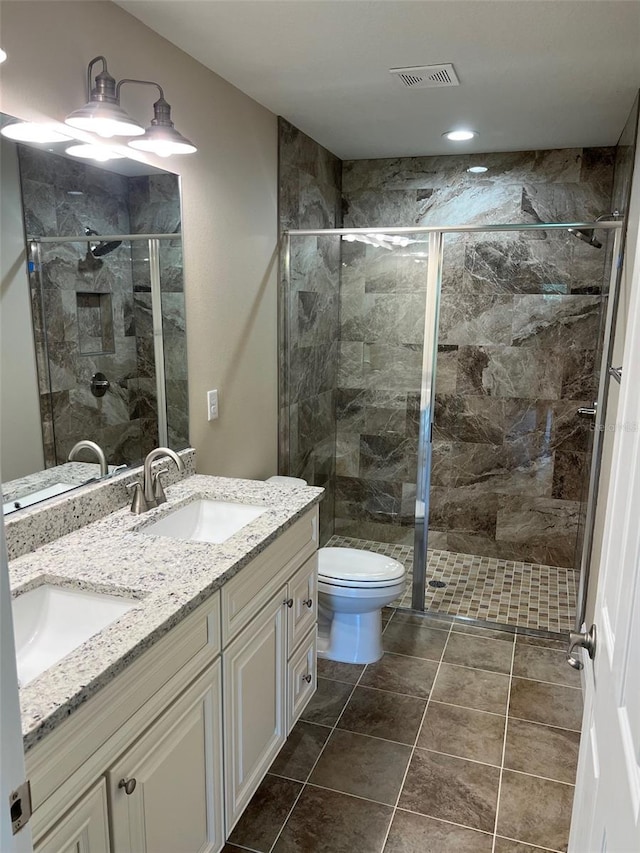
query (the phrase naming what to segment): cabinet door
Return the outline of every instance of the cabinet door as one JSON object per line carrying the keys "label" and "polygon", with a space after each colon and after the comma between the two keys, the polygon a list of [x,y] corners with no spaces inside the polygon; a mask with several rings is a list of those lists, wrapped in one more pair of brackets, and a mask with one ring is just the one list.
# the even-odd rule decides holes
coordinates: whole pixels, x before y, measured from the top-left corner
{"label": "cabinet door", "polygon": [[289,597],[293,602],[288,614],[288,652],[290,656],[297,646],[317,621],[317,553],[304,563],[288,583]]}
{"label": "cabinet door", "polygon": [[225,803],[226,830],[228,836],[286,738],[286,587],[283,588],[223,652],[225,758]]}
{"label": "cabinet door", "polygon": [[[214,853],[223,847],[222,808],[221,702],[221,666],[219,658],[150,728],[142,737],[108,772],[111,803],[112,835],[116,853]],[[127,780],[131,786],[129,794],[124,786]]]}
{"label": "cabinet door", "polygon": [[86,795],[79,800],[71,810],[35,847],[35,853],[109,853],[110,848],[109,841],[107,804],[105,779],[101,779]]}
{"label": "cabinet door", "polygon": [[317,629],[315,625],[312,630],[302,643],[299,648],[291,658],[288,665],[288,684],[287,731],[290,732],[297,721],[316,690],[317,684],[317,644],[316,639]]}

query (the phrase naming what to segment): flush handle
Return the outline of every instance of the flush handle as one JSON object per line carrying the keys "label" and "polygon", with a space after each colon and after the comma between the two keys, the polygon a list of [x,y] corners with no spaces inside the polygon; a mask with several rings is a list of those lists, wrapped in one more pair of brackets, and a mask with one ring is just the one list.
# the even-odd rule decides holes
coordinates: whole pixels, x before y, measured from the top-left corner
{"label": "flush handle", "polygon": [[134,791],[136,787],[137,783],[135,778],[124,778],[119,781],[118,786],[119,789],[123,789],[127,795],[131,795]]}
{"label": "flush handle", "polygon": [[597,639],[597,633],[596,626],[592,625],[588,632],[570,632],[569,646],[567,652],[567,661],[574,669],[579,670],[583,669],[583,665],[577,656],[574,655],[574,650],[581,647],[586,649],[589,655],[590,659],[594,659],[596,651]]}

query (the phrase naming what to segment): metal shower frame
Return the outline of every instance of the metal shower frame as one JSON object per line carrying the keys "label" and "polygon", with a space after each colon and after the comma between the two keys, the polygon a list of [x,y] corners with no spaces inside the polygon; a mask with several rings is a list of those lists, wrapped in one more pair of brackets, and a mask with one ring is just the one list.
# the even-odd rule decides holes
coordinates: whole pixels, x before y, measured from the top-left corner
{"label": "metal shower frame", "polygon": [[[610,378],[613,374],[611,361],[614,341],[614,328],[618,307],[625,219],[609,221],[588,222],[499,224],[487,225],[308,229],[292,229],[283,232],[281,244],[283,258],[278,322],[281,346],[285,353],[285,368],[280,377],[279,397],[281,409],[288,413],[290,405],[289,384],[290,341],[285,307],[288,303],[291,263],[291,239],[297,237],[320,237],[356,235],[371,236],[379,235],[400,236],[424,234],[429,236],[425,322],[424,328],[419,431],[417,485],[415,509],[415,538],[412,595],[412,610],[425,611],[426,576],[431,467],[431,441],[437,360],[439,308],[443,260],[443,236],[449,234],[543,231],[566,231],[570,229],[595,229],[615,232],[608,292],[602,291],[608,298],[605,324],[588,493],[584,525],[584,536],[580,564],[580,575],[575,625],[577,631],[581,631],[584,618],[593,546],[594,525],[603,449],[604,423]],[[288,419],[286,424],[281,423],[279,430],[279,453],[281,469],[288,474],[289,430]]]}

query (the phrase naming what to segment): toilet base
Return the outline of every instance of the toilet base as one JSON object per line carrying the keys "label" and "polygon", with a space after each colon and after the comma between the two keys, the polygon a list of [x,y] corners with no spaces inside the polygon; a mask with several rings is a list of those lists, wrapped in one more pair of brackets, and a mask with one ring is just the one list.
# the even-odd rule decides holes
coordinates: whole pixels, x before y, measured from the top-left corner
{"label": "toilet base", "polygon": [[318,658],[353,664],[367,664],[377,662],[383,656],[381,609],[363,613],[352,613],[334,612],[330,621],[319,612],[318,641]]}

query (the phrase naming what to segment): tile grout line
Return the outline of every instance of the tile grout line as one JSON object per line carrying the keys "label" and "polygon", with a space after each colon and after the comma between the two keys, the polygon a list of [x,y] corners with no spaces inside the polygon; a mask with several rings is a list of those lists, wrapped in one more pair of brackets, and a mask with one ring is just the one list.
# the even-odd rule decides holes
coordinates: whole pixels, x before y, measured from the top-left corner
{"label": "tile grout line", "polygon": [[452,625],[450,625],[448,635],[443,647],[437,669],[432,683],[419,726],[417,730],[416,735],[409,759],[398,793],[389,824],[380,851],[383,853],[387,843],[393,821],[398,810],[398,806],[406,781],[420,736],[431,700],[432,691],[437,679],[441,667],[448,642],[452,632]]}
{"label": "tile grout line", "polygon": [[509,722],[509,711],[512,681],[515,658],[516,643],[513,644],[507,699],[505,722],[505,727],[501,760],[499,781],[497,794],[496,807],[496,813],[494,827],[492,849],[492,853],[495,853],[500,806],[504,768]]}

